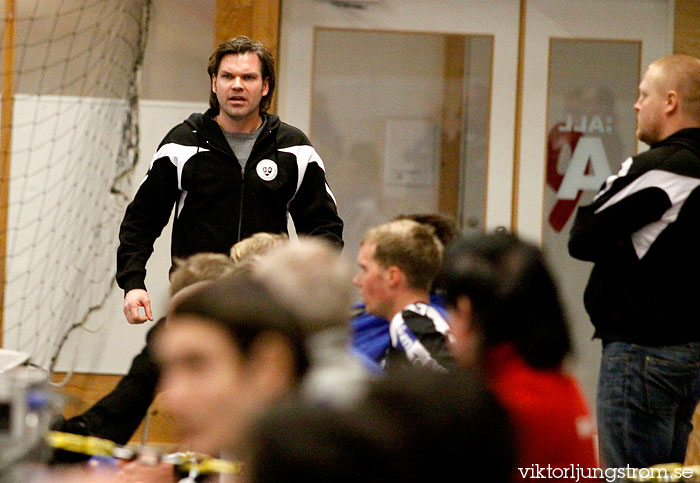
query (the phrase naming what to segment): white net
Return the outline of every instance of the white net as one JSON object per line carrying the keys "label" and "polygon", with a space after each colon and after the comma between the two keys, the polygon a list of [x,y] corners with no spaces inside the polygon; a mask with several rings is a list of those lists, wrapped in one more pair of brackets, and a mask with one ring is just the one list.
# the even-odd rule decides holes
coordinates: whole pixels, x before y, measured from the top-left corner
{"label": "white net", "polygon": [[65,340],[72,331],[87,324],[93,311],[100,307],[114,287],[115,259],[118,229],[130,189],[130,173],[137,160],[138,134],[136,114],[138,73],[144,49],[150,0],[18,0],[16,4],[14,46],[14,85],[6,266],[6,277],[3,344],[5,348],[29,352],[34,363],[52,369]]}

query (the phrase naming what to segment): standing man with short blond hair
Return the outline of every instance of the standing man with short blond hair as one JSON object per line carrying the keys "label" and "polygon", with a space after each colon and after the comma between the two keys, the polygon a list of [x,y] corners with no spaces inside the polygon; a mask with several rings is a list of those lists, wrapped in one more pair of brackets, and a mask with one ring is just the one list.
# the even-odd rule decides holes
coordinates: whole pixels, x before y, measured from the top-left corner
{"label": "standing man with short blond hair", "polygon": [[639,97],[634,107],[637,112],[637,138],[650,146],[649,150],[626,160],[617,174],[608,178],[592,204],[580,208],[570,234],[569,251],[575,258],[595,262],[584,296],[585,306],[603,346],[597,401],[598,428],[602,462],[606,467],[646,467],[660,463],[684,461],[692,414],[700,398],[700,305],[696,302],[700,291],[700,143],[700,60],[691,56],[676,55],[659,59],[650,65],[639,86]]}
{"label": "standing man with short blond hair", "polygon": [[[174,205],[175,211],[171,250],[172,257],[183,258],[199,252],[228,253],[233,244],[258,232],[286,233],[288,214],[292,218],[297,233],[324,238],[342,248],[342,222],[337,213],[335,199],[326,181],[324,163],[302,131],[281,121],[277,115],[268,113],[276,82],[273,56],[263,44],[242,36],[223,42],[212,52],[207,69],[211,81],[210,108],[204,114],[196,113],[170,131],[160,145],[152,161],[148,172],[133,200],[128,207],[119,233],[120,243],[117,255],[117,283],[125,291],[124,312],[129,323],[142,323],[153,318],[145,285],[146,263],[153,250],[153,243],[167,223]],[[139,315],[139,307],[144,307],[145,315]]]}

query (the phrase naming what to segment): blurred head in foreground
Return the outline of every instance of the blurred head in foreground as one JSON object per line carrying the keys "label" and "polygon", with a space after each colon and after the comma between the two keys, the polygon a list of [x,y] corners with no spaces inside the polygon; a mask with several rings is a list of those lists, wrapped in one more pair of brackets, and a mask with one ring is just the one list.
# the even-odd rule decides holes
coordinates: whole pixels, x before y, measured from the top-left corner
{"label": "blurred head in foreground", "polygon": [[255,268],[255,277],[267,286],[278,301],[298,317],[305,333],[310,366],[301,388],[305,397],[329,404],[349,404],[362,394],[368,373],[366,367],[349,351],[349,318],[353,289],[351,281],[352,266],[342,259],[337,248],[320,238],[301,237],[298,242],[276,248],[258,262]]}
{"label": "blurred head in foreground", "polygon": [[541,251],[536,247],[507,234],[496,233],[458,239],[446,249],[443,264],[436,283],[444,292],[446,303],[450,313],[454,343],[452,347],[455,357],[468,365],[484,360],[482,355],[502,344],[511,344],[529,366],[537,368],[558,368],[571,349],[570,335],[554,282],[545,264]]}
{"label": "blurred head in foreground", "polygon": [[365,397],[355,406],[341,410],[329,407],[316,407],[298,402],[277,407],[260,421],[252,435],[248,481],[255,483],[280,483],[292,480],[310,483],[341,482],[375,482],[398,481],[406,482],[449,481],[453,479],[458,465],[474,481],[509,482],[514,470],[514,453],[510,426],[506,414],[492,396],[477,380],[466,375],[433,374],[429,377],[416,378],[414,373],[409,377],[389,378],[372,383]]}
{"label": "blurred head in foreground", "polygon": [[156,340],[156,355],[162,369],[161,385],[163,403],[174,419],[177,437],[184,449],[211,454],[236,450],[249,425],[264,409],[284,396],[297,384],[308,365],[303,336],[298,319],[275,299],[266,286],[253,278],[251,270],[242,270],[231,275],[180,294],[171,306],[166,328]]}
{"label": "blurred head in foreground", "polygon": [[255,277],[269,288],[278,302],[295,312],[309,334],[335,327],[347,328],[353,291],[351,282],[352,267],[342,259],[336,247],[320,238],[300,237],[298,242],[279,245],[274,248],[257,262],[255,268]]}

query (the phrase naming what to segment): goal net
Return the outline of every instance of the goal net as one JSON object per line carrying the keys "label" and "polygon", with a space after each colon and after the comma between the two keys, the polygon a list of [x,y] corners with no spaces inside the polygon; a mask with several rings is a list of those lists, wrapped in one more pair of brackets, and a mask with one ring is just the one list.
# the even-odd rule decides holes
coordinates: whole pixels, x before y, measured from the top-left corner
{"label": "goal net", "polygon": [[[131,172],[137,160],[138,146],[137,105],[137,81],[146,37],[150,0],[15,0],[14,37],[8,51],[3,48],[3,58],[13,57],[12,80],[15,87],[11,99],[4,98],[3,103],[12,102],[13,119],[3,119],[3,124],[11,122],[11,142],[8,221],[0,230],[7,230],[6,269],[3,323],[3,346],[7,349],[29,352],[34,363],[51,370],[69,334],[89,323],[91,314],[102,305],[113,288],[118,229],[131,188]],[[4,30],[9,30],[6,17]]]}

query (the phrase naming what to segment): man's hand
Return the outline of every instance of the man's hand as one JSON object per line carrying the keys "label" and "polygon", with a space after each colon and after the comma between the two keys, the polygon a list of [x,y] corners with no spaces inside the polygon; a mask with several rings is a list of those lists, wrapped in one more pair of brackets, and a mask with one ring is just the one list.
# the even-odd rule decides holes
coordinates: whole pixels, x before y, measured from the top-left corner
{"label": "man's hand", "polygon": [[[153,316],[151,310],[150,299],[146,290],[142,289],[132,289],[125,294],[123,311],[129,324],[140,324],[145,322],[148,320],[153,321]],[[144,307],[145,315],[140,315],[139,311],[139,307]]]}

